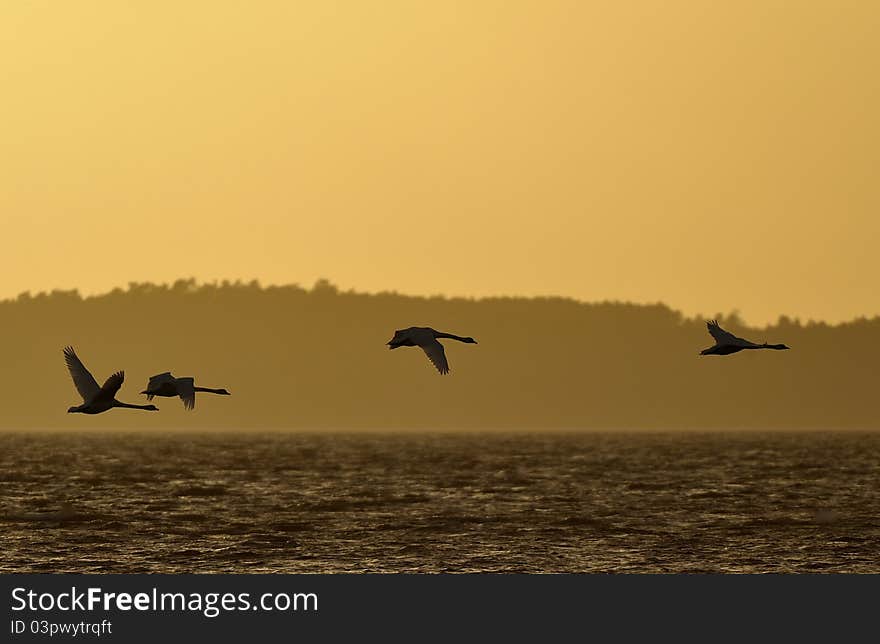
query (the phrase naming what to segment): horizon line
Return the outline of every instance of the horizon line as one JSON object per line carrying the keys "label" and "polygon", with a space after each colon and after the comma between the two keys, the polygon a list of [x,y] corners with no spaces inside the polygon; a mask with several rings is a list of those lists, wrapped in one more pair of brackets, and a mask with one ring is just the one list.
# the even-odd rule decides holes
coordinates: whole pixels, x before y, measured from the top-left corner
{"label": "horizon line", "polygon": [[310,294],[324,292],[343,295],[358,295],[377,296],[386,295],[425,300],[438,299],[448,301],[488,302],[499,300],[518,300],[535,301],[560,300],[587,306],[613,305],[650,308],[660,306],[681,317],[682,321],[698,322],[714,319],[724,320],[728,324],[737,325],[743,328],[759,329],[788,324],[803,326],[816,325],[839,327],[861,322],[870,322],[880,320],[880,314],[869,315],[865,314],[837,322],[808,318],[805,323],[797,316],[779,314],[775,322],[757,325],[745,321],[736,307],[726,313],[686,315],[682,310],[660,300],[652,302],[640,302],[616,299],[586,300],[567,295],[517,295],[503,294],[483,296],[450,295],[444,294],[414,294],[385,289],[376,291],[360,290],[353,288],[343,289],[327,278],[318,278],[310,289],[297,282],[263,284],[258,278],[246,279],[199,280],[194,277],[177,279],[173,282],[129,281],[125,287],[117,286],[108,290],[83,293],[79,288],[68,289],[58,288],[37,291],[25,290],[14,296],[0,298],[0,304],[9,304],[56,295],[74,296],[83,301],[102,298],[115,294],[134,294],[136,289],[144,287],[168,291],[181,290],[192,293],[202,288],[255,288],[261,291],[276,289],[297,289]]}

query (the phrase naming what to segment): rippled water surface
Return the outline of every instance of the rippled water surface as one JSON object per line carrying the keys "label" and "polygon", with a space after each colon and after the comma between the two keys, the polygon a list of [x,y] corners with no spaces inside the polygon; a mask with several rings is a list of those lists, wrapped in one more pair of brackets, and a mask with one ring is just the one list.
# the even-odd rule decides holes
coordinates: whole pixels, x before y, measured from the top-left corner
{"label": "rippled water surface", "polygon": [[361,435],[274,434],[270,435],[0,434],[0,570],[8,572],[834,572],[880,572],[880,434],[777,434]]}

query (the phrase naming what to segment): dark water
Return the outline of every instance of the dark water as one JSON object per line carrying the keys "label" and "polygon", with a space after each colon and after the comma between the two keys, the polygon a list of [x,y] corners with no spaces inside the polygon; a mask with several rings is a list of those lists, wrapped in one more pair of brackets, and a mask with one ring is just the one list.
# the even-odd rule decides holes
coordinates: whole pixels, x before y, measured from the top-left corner
{"label": "dark water", "polygon": [[0,572],[587,572],[880,572],[880,434],[532,435],[155,435],[133,434],[106,435],[0,434]]}

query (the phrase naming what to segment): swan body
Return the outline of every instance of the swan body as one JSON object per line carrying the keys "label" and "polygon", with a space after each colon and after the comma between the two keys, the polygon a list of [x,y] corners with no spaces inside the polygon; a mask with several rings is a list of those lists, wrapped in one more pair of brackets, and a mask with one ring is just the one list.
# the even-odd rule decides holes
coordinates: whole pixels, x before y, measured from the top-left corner
{"label": "swan body", "polygon": [[194,409],[196,392],[203,392],[224,395],[232,395],[225,389],[217,389],[194,386],[194,378],[190,377],[175,378],[169,371],[152,376],[149,380],[147,387],[142,393],[147,395],[148,400],[152,400],[154,396],[167,397],[180,397],[186,409],[190,410]]}
{"label": "swan body", "polygon": [[96,414],[105,412],[114,407],[158,411],[156,405],[137,405],[120,402],[115,397],[124,381],[124,371],[119,371],[108,377],[104,384],[100,386],[78,357],[73,347],[68,346],[63,350],[65,361],[77,391],[83,399],[83,404],[69,407],[68,413],[75,413]]}
{"label": "swan body", "polygon": [[715,320],[707,321],[707,327],[709,332],[715,340],[715,345],[701,351],[699,355],[729,355],[743,350],[760,349],[765,349],[786,350],[790,348],[784,344],[769,344],[765,342],[760,345],[738,337],[727,331],[721,328]]}
{"label": "swan body", "polygon": [[403,346],[420,346],[441,375],[449,373],[449,368],[443,345],[437,339],[442,338],[454,339],[466,343],[478,343],[471,337],[463,337],[452,334],[440,332],[428,327],[411,327],[406,329],[396,330],[394,336],[388,343],[389,349],[393,349]]}

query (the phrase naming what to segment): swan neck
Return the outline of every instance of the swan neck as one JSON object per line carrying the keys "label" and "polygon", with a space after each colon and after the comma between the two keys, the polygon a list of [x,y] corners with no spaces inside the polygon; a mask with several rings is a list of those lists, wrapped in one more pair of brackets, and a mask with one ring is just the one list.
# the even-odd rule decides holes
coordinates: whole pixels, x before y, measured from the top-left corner
{"label": "swan neck", "polygon": [[148,405],[143,405],[131,404],[118,401],[114,401],[114,407],[115,407],[146,410],[150,410],[152,406]]}
{"label": "swan neck", "polygon": [[435,334],[435,338],[445,338],[458,340],[463,342],[465,339],[464,337],[448,333],[438,332]]}

